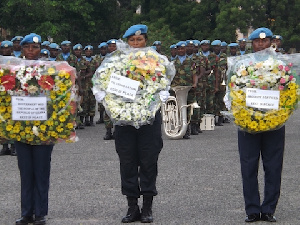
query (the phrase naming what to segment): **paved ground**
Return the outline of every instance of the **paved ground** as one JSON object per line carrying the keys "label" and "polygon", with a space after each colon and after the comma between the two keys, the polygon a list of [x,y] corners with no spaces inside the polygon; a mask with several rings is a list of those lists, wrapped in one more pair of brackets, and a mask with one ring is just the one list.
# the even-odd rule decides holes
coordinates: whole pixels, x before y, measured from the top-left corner
{"label": "paved ground", "polygon": [[[237,128],[231,123],[222,127],[218,127],[213,131],[205,131],[202,135],[192,136],[192,140],[164,140],[164,147],[159,158],[159,173],[157,185],[159,194],[154,201],[154,224],[171,225],[214,224],[244,224],[245,217],[239,159],[237,148]],[[120,224],[120,220],[126,214],[126,198],[120,194],[120,180],[118,160],[113,141],[103,141],[104,124],[78,131],[79,142],[72,144],[57,144],[53,152],[48,223],[50,225],[108,225]],[[277,224],[300,224],[300,198],[299,187],[300,179],[298,175],[300,170],[300,110],[298,110],[289,121],[286,127],[286,147],[283,172],[282,191],[276,214],[278,220]],[[0,161],[0,225],[12,225],[20,215],[20,182],[16,158],[11,156],[1,156]],[[260,171],[260,183],[263,184],[262,165]],[[255,224],[266,224],[261,221]]]}

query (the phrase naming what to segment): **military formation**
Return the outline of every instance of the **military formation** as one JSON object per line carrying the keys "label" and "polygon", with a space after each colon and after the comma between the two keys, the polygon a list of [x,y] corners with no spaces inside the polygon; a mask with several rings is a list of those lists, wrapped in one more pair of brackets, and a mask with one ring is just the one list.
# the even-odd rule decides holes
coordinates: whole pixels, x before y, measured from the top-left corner
{"label": "military formation", "polygon": [[[183,138],[189,139],[191,135],[197,135],[201,133],[200,124],[206,114],[214,115],[215,119],[215,125],[220,126],[225,123],[230,121],[220,113],[227,110],[223,100],[225,93],[227,79],[226,75],[227,65],[227,57],[246,54],[251,51],[246,47],[247,39],[243,38],[236,43],[227,44],[226,42],[219,40],[209,41],[211,40],[191,40],[181,41],[170,46],[170,51],[169,60],[174,62],[176,70],[176,74],[172,82],[171,86],[191,86],[187,100],[188,104],[197,102],[200,107],[194,111],[189,128]],[[109,140],[114,139],[113,130],[113,125],[102,104],[96,105],[96,101],[92,91],[92,76],[96,70],[107,56],[116,50],[116,39],[112,39],[98,44],[99,54],[95,55],[93,46],[89,45],[83,46],[79,44],[72,45],[70,41],[66,40],[58,44],[53,42],[45,41],[41,44],[42,48],[40,56],[40,60],[61,61],[66,61],[72,66],[76,68],[77,74],[76,84],[80,98],[80,103],[78,106],[78,114],[77,129],[84,129],[89,126],[104,123],[106,132],[103,140]],[[1,42],[0,54],[4,56],[13,56],[23,58],[20,43],[24,37],[16,35],[11,41],[5,40]],[[0,153],[0,155],[16,155],[15,149],[13,143],[5,143]],[[273,35],[273,46],[280,52],[284,52],[281,46],[282,38],[280,35]],[[158,53],[162,54],[161,49],[162,45],[161,41],[156,41],[151,45]],[[95,111],[97,107],[100,117],[95,122]]]}

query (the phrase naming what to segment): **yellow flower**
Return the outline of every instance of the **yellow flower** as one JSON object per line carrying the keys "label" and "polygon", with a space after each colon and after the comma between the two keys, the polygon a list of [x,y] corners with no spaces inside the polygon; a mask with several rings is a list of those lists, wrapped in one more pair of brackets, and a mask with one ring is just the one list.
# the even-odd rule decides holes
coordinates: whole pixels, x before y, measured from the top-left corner
{"label": "yellow flower", "polygon": [[68,79],[70,78],[70,74],[69,73],[65,73],[65,78]]}
{"label": "yellow flower", "polygon": [[66,71],[60,70],[58,74],[58,76],[62,78],[65,77],[66,73]]}
{"label": "yellow flower", "polygon": [[59,121],[61,122],[65,122],[66,119],[65,116],[61,115],[60,117],[59,115]]}
{"label": "yellow flower", "polygon": [[0,113],[4,113],[6,111],[6,107],[4,106],[0,106]]}
{"label": "yellow flower", "polygon": [[65,102],[61,101],[58,103],[58,107],[62,108],[65,107]]}
{"label": "yellow flower", "polygon": [[72,123],[68,123],[67,126],[68,129],[73,129],[73,124]]}
{"label": "yellow flower", "polygon": [[42,124],[41,126],[40,124],[40,130],[44,132],[45,132],[46,128],[47,128],[46,125]]}
{"label": "yellow flower", "polygon": [[17,142],[18,141],[22,140],[21,139],[21,138],[18,134],[16,137]]}
{"label": "yellow flower", "polygon": [[65,91],[67,90],[67,86],[66,85],[62,83],[62,84],[59,85],[60,91],[64,92]]}
{"label": "yellow flower", "polygon": [[9,131],[11,131],[13,128],[13,126],[9,124],[9,125],[6,126],[6,130]]}
{"label": "yellow flower", "polygon": [[55,73],[56,72],[54,68],[49,68],[48,70],[48,74],[51,75]]}
{"label": "yellow flower", "polygon": [[57,116],[56,112],[54,112],[52,113],[52,117],[54,120],[58,117]]}
{"label": "yellow flower", "polygon": [[32,123],[36,126],[39,126],[41,123],[41,121],[35,121]]}
{"label": "yellow flower", "polygon": [[31,127],[25,127],[25,133],[28,134],[31,132]]}
{"label": "yellow flower", "polygon": [[48,126],[53,126],[54,123],[53,120],[47,120],[46,123]]}

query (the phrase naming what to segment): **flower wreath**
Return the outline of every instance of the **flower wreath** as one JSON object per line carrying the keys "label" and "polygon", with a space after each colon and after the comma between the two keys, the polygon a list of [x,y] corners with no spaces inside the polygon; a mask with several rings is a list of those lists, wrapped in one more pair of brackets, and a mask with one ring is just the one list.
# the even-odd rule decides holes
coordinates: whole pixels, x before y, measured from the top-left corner
{"label": "flower wreath", "polygon": [[[168,90],[170,84],[175,74],[175,69],[173,63],[170,63],[166,57],[159,54],[150,47],[134,49],[127,47],[120,48],[108,56],[106,56],[100,67],[96,71],[93,78],[94,91],[106,91],[106,95],[103,101],[104,106],[113,123],[116,125],[131,125],[137,128],[146,124],[151,124],[154,119],[156,112],[160,107],[160,101],[158,93],[162,90]],[[116,94],[107,92],[111,77],[112,74],[126,77],[132,80],[139,81],[139,86],[135,97],[133,100]]]}
{"label": "flower wreath", "polygon": [[[8,140],[13,140],[35,145],[56,143],[61,141],[72,142],[76,141],[75,126],[76,111],[75,92],[75,69],[64,62],[36,61],[19,59],[12,57],[0,57],[0,118],[1,122],[0,129],[0,138]],[[13,96],[26,97],[46,97],[47,101],[47,120],[13,120],[12,117],[13,112],[12,99]]]}
{"label": "flower wreath", "polygon": [[[299,71],[298,67],[299,61],[294,60],[292,57],[300,59],[300,54],[295,54],[295,56],[285,56],[276,54],[273,50],[267,49],[260,52],[237,57],[228,57],[228,63],[229,67],[228,71],[230,83],[229,84],[231,103],[231,109],[234,119],[235,124],[239,126],[241,130],[246,131],[250,133],[254,133],[278,129],[285,123],[293,112],[297,107],[300,95],[299,82]],[[251,97],[247,95],[247,91],[258,90],[266,90],[279,91],[278,108],[267,109],[261,106],[270,104],[264,102],[254,106],[249,106],[246,99]],[[271,98],[273,97],[260,96],[256,96],[256,98]]]}

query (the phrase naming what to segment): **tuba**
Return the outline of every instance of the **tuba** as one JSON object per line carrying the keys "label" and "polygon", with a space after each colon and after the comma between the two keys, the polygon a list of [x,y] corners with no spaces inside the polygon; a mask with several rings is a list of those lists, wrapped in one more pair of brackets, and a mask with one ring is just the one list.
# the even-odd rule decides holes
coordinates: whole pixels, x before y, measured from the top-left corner
{"label": "tuba", "polygon": [[176,98],[173,96],[169,96],[168,100],[164,103],[162,103],[161,110],[162,114],[163,128],[164,132],[168,138],[173,139],[178,139],[182,138],[185,134],[188,128],[190,122],[187,118],[187,108],[191,106],[191,112],[189,116],[190,118],[193,114],[193,108],[199,108],[199,106],[196,102],[191,104],[187,105],[187,99],[188,93],[192,86],[176,86],[171,89],[175,92]]}

